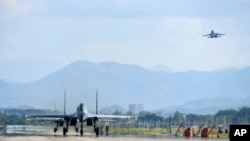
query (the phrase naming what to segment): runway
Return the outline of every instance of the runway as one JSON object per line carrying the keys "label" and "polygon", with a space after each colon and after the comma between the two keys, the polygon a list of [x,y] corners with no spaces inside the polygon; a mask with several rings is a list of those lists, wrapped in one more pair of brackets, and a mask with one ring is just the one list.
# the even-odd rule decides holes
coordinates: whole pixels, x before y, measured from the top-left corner
{"label": "runway", "polygon": [[[182,136],[176,136],[168,134],[156,134],[152,135],[138,134],[133,135],[129,134],[120,134],[112,133],[108,136],[102,134],[98,137],[95,136],[94,132],[85,132],[83,136],[80,136],[79,133],[71,132],[67,133],[67,135],[63,136],[61,131],[60,129],[57,133],[53,133],[50,126],[7,126],[6,133],[7,134],[0,134],[0,141],[53,141],[75,141],[79,140],[90,141],[185,141],[189,140],[200,141],[229,141],[229,139],[227,138],[204,138],[198,137],[186,138]],[[72,130],[74,129],[69,128]]]}
{"label": "runway", "polygon": [[54,136],[50,135],[46,136],[45,135],[41,136],[32,136],[28,135],[30,136],[0,136],[0,141],[41,141],[76,141],[80,140],[89,141],[185,141],[189,140],[200,141],[229,141],[229,139],[213,138],[203,138],[205,139],[199,138],[192,138],[174,137],[167,138],[149,137],[145,137],[133,136],[135,137],[129,136],[102,136],[98,137],[92,136],[65,136],[67,137],[61,136]]}

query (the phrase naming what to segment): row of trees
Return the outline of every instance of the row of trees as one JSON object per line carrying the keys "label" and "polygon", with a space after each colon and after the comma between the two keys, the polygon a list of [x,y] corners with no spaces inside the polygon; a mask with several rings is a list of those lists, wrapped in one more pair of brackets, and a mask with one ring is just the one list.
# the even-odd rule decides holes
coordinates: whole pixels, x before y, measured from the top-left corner
{"label": "row of trees", "polygon": [[[162,117],[157,115],[156,114],[144,111],[140,112],[138,118],[138,122],[145,123],[145,122],[149,123],[153,123],[156,125],[157,123],[161,123],[167,125],[175,126],[184,125],[188,126],[195,125],[199,126],[200,125],[221,125],[228,126],[231,124],[250,124],[250,108],[248,107],[244,107],[237,110],[231,109],[218,111],[217,113],[213,115],[209,114],[205,115],[191,114],[185,114],[177,111],[173,113],[166,117]],[[122,114],[121,112],[117,111],[116,111],[112,114]],[[133,115],[132,111],[125,114],[128,115]]]}
{"label": "row of trees", "polygon": [[[218,111],[216,114],[212,115],[208,115],[188,114],[184,114],[177,111],[177,112],[173,113],[166,117],[159,116],[153,113],[144,111],[140,112],[138,118],[137,122],[143,123],[144,122],[158,124],[160,123],[174,126],[178,126],[181,124],[183,124],[187,126],[192,125],[203,125],[201,124],[212,125],[214,124],[219,125],[225,125],[227,126],[231,124],[250,124],[250,108],[248,107],[244,107],[237,110],[231,109]],[[38,124],[41,122],[28,121],[26,120],[25,115],[12,115],[0,114],[0,125],[8,125],[8,124],[12,125],[17,124],[21,125],[34,124]],[[119,111],[116,111],[112,114],[117,115],[119,115],[124,114]],[[125,114],[128,115],[133,115],[132,111]]]}
{"label": "row of trees", "polygon": [[19,115],[21,114],[16,115],[0,114],[0,126],[9,125],[38,125],[45,124],[49,124],[52,122],[46,121],[30,120],[28,120],[26,119],[26,115]]}
{"label": "row of trees", "polygon": [[30,123],[30,122],[26,120],[24,116],[16,115],[9,115],[1,114],[0,117],[0,125],[26,125]]}

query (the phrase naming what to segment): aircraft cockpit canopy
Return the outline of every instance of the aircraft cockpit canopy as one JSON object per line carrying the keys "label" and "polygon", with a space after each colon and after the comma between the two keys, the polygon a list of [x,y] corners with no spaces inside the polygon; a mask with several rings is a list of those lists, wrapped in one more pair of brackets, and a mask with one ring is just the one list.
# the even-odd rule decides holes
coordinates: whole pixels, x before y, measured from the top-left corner
{"label": "aircraft cockpit canopy", "polygon": [[79,111],[81,111],[82,112],[87,110],[86,105],[83,103],[82,102],[79,106]]}

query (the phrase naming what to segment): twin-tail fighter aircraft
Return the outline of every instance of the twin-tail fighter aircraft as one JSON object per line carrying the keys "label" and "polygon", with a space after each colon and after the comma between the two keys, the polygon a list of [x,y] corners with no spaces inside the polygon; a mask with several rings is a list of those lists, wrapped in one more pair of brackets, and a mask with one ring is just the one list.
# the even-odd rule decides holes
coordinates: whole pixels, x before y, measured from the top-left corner
{"label": "twin-tail fighter aircraft", "polygon": [[114,115],[103,115],[98,113],[98,94],[96,91],[96,114],[92,114],[88,112],[88,110],[86,104],[82,103],[80,103],[76,110],[76,112],[72,114],[67,114],[65,113],[66,93],[64,95],[64,114],[40,115],[28,115],[25,117],[29,120],[36,120],[34,119],[41,120],[46,120],[51,121],[55,123],[54,133],[56,133],[58,129],[58,126],[63,126],[63,135],[65,136],[68,131],[68,126],[75,126],[75,131],[78,132],[78,128],[80,123],[80,135],[83,135],[83,123],[86,122],[87,126],[93,126],[97,137],[99,134],[99,126],[98,128],[97,123],[100,119],[101,120],[120,118],[126,119],[133,118],[136,120],[136,117],[134,116]]}
{"label": "twin-tail fighter aircraft", "polygon": [[217,38],[223,36],[221,35],[225,35],[226,34],[217,33],[212,30],[210,30],[212,31],[208,34],[202,36],[208,36],[208,38]]}

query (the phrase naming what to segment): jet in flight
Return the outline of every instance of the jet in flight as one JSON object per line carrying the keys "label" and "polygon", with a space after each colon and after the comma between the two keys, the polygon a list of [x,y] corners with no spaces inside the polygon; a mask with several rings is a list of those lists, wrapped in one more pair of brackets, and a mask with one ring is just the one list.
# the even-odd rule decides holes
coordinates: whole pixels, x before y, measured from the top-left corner
{"label": "jet in flight", "polygon": [[208,36],[208,38],[217,38],[223,36],[221,35],[225,35],[226,34],[217,33],[212,30],[210,30],[212,31],[208,34],[202,36]]}
{"label": "jet in flight", "polygon": [[76,112],[72,114],[66,114],[65,111],[65,106],[66,92],[64,95],[64,114],[53,115],[29,115],[25,117],[29,120],[36,120],[34,119],[43,120],[43,119],[46,120],[53,121],[56,125],[56,127],[54,129],[54,133],[56,133],[58,129],[58,126],[63,126],[63,135],[65,136],[68,131],[68,126],[75,126],[75,131],[78,132],[78,127],[80,123],[80,134],[83,135],[83,123],[86,122],[87,126],[93,126],[96,134],[98,136],[99,129],[97,126],[97,122],[100,120],[108,119],[121,118],[125,119],[134,118],[136,121],[136,117],[134,116],[114,115],[103,115],[98,113],[98,94],[96,91],[96,114],[93,114],[89,113],[87,108],[86,104],[82,103],[81,102],[77,108],[76,107]]}

